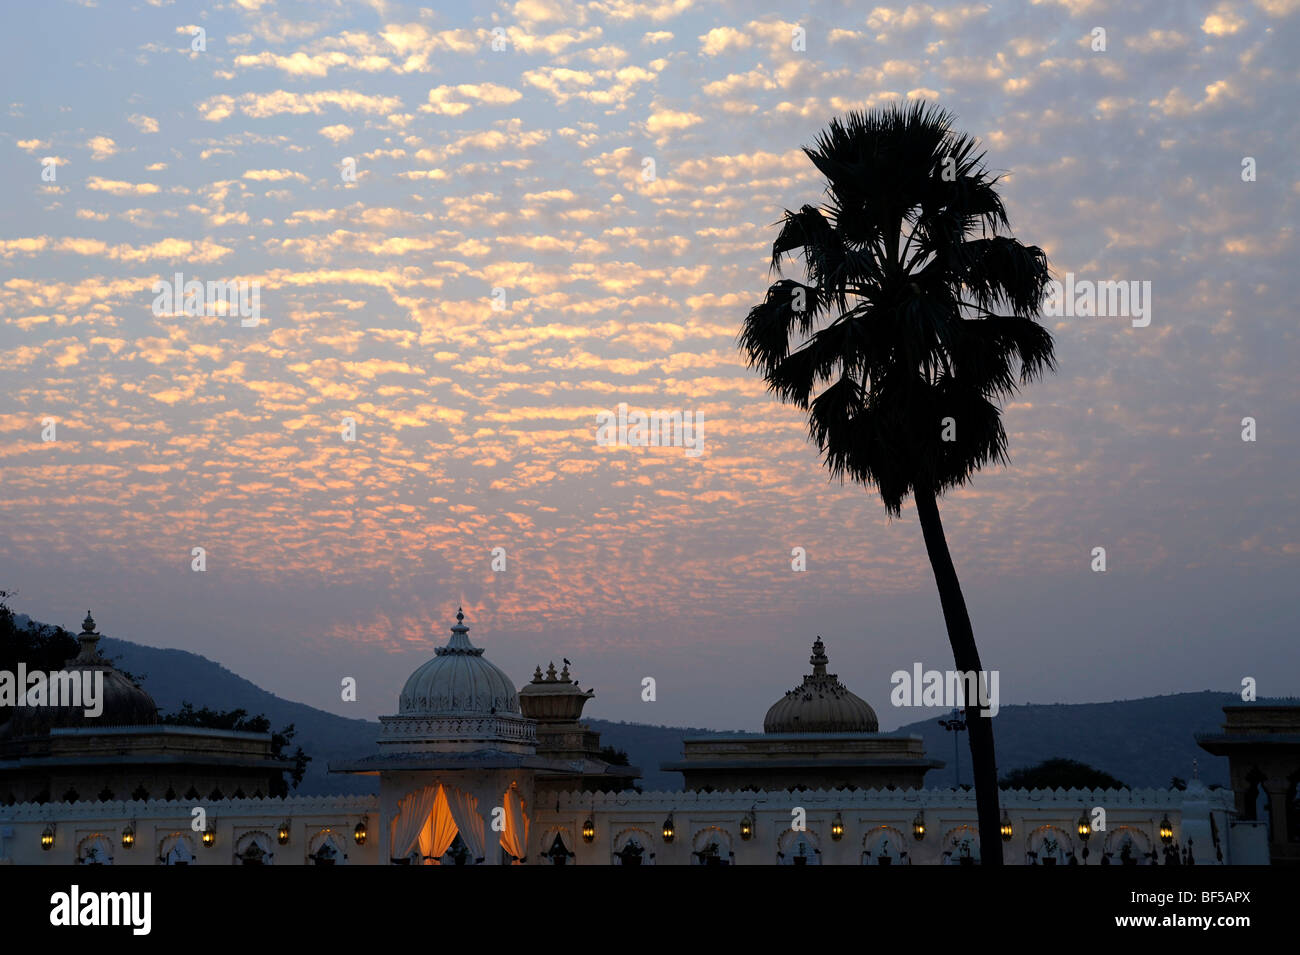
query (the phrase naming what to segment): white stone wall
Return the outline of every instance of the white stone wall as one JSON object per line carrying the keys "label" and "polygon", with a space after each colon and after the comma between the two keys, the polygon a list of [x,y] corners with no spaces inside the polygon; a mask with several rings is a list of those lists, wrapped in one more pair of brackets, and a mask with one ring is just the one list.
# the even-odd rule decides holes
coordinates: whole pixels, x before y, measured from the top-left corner
{"label": "white stone wall", "polygon": [[[801,843],[812,864],[872,864],[885,853],[897,864],[957,864],[964,843],[977,857],[975,794],[950,790],[859,791],[701,793],[689,792],[618,793],[567,793],[530,805],[529,864],[539,864],[559,831],[574,854],[568,864],[613,865],[615,852],[633,838],[644,846],[646,864],[697,865],[696,849],[715,841],[731,864],[777,864],[794,858]],[[183,801],[46,803],[0,807],[0,864],[77,864],[94,846],[115,865],[157,865],[161,854],[188,855],[196,865],[235,865],[237,851],[252,840],[270,849],[272,865],[304,865],[323,839],[330,838],[347,856],[336,864],[383,865],[388,823],[382,816],[377,795],[230,800],[193,804]],[[1013,838],[1003,846],[1007,864],[1026,864],[1028,851],[1046,855],[1054,840],[1059,865],[1083,848],[1075,829],[1081,812],[1105,808],[1107,830],[1091,834],[1087,864],[1100,864],[1103,851],[1113,851],[1112,864],[1119,864],[1119,847],[1126,838],[1141,851],[1162,849],[1157,828],[1167,814],[1180,845],[1191,837],[1197,865],[1217,864],[1211,831],[1218,831],[1225,863],[1236,862],[1227,844],[1232,795],[1228,790],[1209,792],[1195,784],[1187,791],[1005,791],[1000,800],[1013,825]],[[201,804],[216,827],[216,844],[206,848],[191,827],[193,806]],[[750,840],[740,838],[740,819],[752,811],[756,823]],[[361,847],[353,840],[354,827],[366,816],[369,836]],[[137,841],[131,850],[121,847],[122,829],[133,823]],[[670,812],[677,832],[671,844],[664,841],[661,828]],[[53,823],[56,845],[42,851],[41,832]],[[913,837],[913,820],[922,812],[927,832],[921,841]],[[806,832],[791,830],[796,807],[806,813]],[[838,841],[831,837],[831,821],[839,813],[846,831]],[[595,838],[588,844],[580,833],[587,817],[595,823]],[[288,844],[278,844],[277,829],[287,819],[291,830]]]}
{"label": "white stone wall", "polygon": [[[379,861],[378,798],[373,796],[328,796],[207,801],[131,801],[25,804],[0,808],[0,864],[37,865],[80,863],[94,846],[101,857],[107,852],[113,865],[158,865],[160,854],[192,857],[191,865],[234,865],[236,851],[253,839],[271,851],[270,865],[311,865],[309,857],[328,838],[347,857],[336,860],[339,865],[374,865]],[[202,845],[201,834],[192,829],[192,810],[200,805],[216,829],[216,841],[210,848]],[[363,816],[368,818],[368,835],[365,845],[356,845],[353,832]],[[128,850],[122,846],[122,831],[130,823],[135,828],[135,845]],[[52,823],[55,833],[54,847],[41,849],[41,833]],[[278,828],[287,819],[290,832],[289,842],[279,845]]]}
{"label": "white stone wall", "polygon": [[[957,864],[964,846],[978,857],[977,815],[974,793],[949,790],[861,791],[676,793],[672,792],[599,794],[568,793],[540,808],[532,821],[529,862],[540,862],[559,831],[574,854],[568,864],[609,865],[628,838],[636,838],[646,851],[644,864],[699,865],[695,851],[714,840],[735,864],[780,864],[790,860],[801,841],[814,864],[872,864],[883,853],[892,856],[892,864]],[[1120,864],[1120,848],[1126,839],[1135,846],[1135,856],[1154,849],[1164,855],[1158,832],[1161,819],[1168,814],[1177,843],[1192,834],[1196,865],[1217,864],[1208,815],[1214,811],[1221,840],[1227,836],[1226,814],[1232,805],[1232,792],[1182,792],[1173,790],[1085,791],[1003,791],[1000,801],[1012,823],[1013,836],[1002,848],[1007,864],[1028,864],[1030,851],[1047,856],[1054,841],[1057,864],[1068,864],[1071,851],[1083,863],[1077,825],[1081,813],[1101,806],[1106,812],[1106,832],[1094,832],[1087,842],[1089,866],[1101,863],[1103,851],[1112,851],[1111,864]],[[750,840],[741,839],[741,819],[752,812],[755,822]],[[671,811],[676,835],[671,844],[663,841],[663,824]],[[806,833],[791,829],[796,807],[806,813]],[[913,835],[913,821],[922,813],[927,833],[919,842]],[[831,822],[839,814],[845,831],[839,841],[831,837]],[[590,817],[596,826],[592,842],[582,840],[583,823]],[[1224,844],[1224,862],[1231,860]]]}

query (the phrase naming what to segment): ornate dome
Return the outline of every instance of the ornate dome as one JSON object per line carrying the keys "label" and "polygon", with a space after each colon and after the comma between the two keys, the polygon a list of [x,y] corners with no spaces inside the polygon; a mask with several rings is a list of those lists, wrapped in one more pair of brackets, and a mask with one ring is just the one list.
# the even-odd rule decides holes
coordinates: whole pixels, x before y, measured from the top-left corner
{"label": "ornate dome", "polygon": [[801,685],[788,692],[769,709],[764,720],[764,733],[878,733],[878,720],[873,708],[838,681],[837,675],[827,673],[828,658],[820,635],[813,644],[810,662],[813,666],[813,673],[804,677]]}
{"label": "ornate dome", "polygon": [[98,671],[103,673],[102,712],[96,717],[86,716],[86,706],[17,706],[6,727],[5,735],[11,739],[47,735],[51,728],[81,728],[154,725],[159,722],[156,703],[150,695],[113,667],[112,663],[101,655],[97,647],[100,636],[95,630],[95,621],[88,610],[79,638],[80,649],[77,655],[66,662],[64,669],[69,672],[81,671],[83,685]]}
{"label": "ornate dome", "polygon": [[399,716],[446,717],[469,717],[499,715],[521,715],[518,695],[509,677],[498,667],[483,657],[484,650],[473,646],[467,636],[469,628],[463,624],[464,612],[458,609],[456,625],[450,628],[452,636],[446,645],[435,650],[435,657],[418,668],[410,675],[401,692],[399,703]]}

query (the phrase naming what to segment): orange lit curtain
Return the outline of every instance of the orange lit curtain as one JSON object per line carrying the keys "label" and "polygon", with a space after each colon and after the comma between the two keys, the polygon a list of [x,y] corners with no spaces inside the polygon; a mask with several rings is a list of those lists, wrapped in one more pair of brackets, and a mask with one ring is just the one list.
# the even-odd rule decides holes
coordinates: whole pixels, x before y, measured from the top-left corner
{"label": "orange lit curtain", "polygon": [[448,802],[455,825],[475,864],[481,863],[484,859],[485,843],[484,838],[485,828],[484,821],[478,810],[478,799],[467,791],[452,788],[447,795]]}
{"label": "orange lit curtain", "polygon": [[398,812],[391,825],[390,859],[403,859],[410,855],[419,843],[421,833],[430,814],[433,810],[441,786],[428,786],[409,794],[398,803]]}
{"label": "orange lit curtain", "polygon": [[420,832],[419,839],[420,851],[425,865],[438,865],[442,856],[446,853],[457,833],[457,827],[452,816],[445,788],[439,784],[433,808]]}
{"label": "orange lit curtain", "polygon": [[525,856],[528,843],[529,821],[525,813],[525,806],[521,796],[517,789],[513,787],[505,793],[504,805],[505,811],[505,828],[499,842],[515,860],[515,864],[520,864]]}

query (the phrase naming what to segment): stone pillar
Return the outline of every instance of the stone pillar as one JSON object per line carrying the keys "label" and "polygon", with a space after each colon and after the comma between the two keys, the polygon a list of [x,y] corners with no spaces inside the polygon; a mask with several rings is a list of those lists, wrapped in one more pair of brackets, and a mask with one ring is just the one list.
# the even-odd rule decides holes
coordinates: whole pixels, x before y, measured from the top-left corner
{"label": "stone pillar", "polygon": [[1269,833],[1270,855],[1275,858],[1283,855],[1289,839],[1287,820],[1287,803],[1290,787],[1287,781],[1275,775],[1272,775],[1260,785],[1268,797],[1269,813]]}

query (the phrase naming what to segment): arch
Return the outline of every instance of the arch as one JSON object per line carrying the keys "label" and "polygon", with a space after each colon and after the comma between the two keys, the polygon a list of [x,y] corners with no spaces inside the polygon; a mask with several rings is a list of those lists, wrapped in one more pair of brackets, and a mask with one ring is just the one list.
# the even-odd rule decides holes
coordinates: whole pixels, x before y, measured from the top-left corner
{"label": "arch", "polygon": [[1131,826],[1121,825],[1107,832],[1102,847],[1102,864],[1117,865],[1151,865],[1153,860],[1151,838],[1144,831]]}
{"label": "arch", "polygon": [[165,835],[159,842],[158,858],[159,864],[187,866],[195,864],[195,853],[196,845],[189,833],[177,831]]}
{"label": "arch", "polygon": [[955,827],[946,833],[941,844],[943,848],[943,864],[958,865],[980,865],[980,845],[978,831],[972,826],[963,824]]}
{"label": "arch", "polygon": [[654,840],[648,831],[635,827],[630,827],[621,831],[616,835],[612,845],[611,860],[613,865],[655,865]]}
{"label": "arch", "polygon": [[784,865],[820,865],[820,839],[812,829],[796,830],[787,828],[778,839],[777,863]]}
{"label": "arch", "polygon": [[543,831],[539,844],[540,857],[543,864],[558,865],[572,864],[576,856],[574,849],[575,843],[573,835],[565,825],[555,825]]}
{"label": "arch", "polygon": [[258,830],[244,833],[236,839],[234,851],[234,864],[251,865],[269,865],[273,864],[274,853],[272,848],[274,844],[270,835],[263,831]]}
{"label": "arch", "polygon": [[316,832],[308,841],[308,862],[315,865],[346,865],[348,857],[345,848],[346,842],[340,835],[331,828],[327,827]]}
{"label": "arch", "polygon": [[1074,856],[1074,841],[1063,828],[1051,825],[1043,825],[1031,831],[1027,838],[1027,863],[1034,865],[1067,865]]}
{"label": "arch", "polygon": [[900,830],[892,826],[882,824],[865,833],[862,842],[862,864],[889,865],[909,864],[909,853],[906,847],[908,843]]}
{"label": "arch", "polygon": [[734,865],[734,856],[733,841],[730,833],[718,826],[708,826],[696,832],[692,842],[692,865]]}
{"label": "arch", "polygon": [[113,865],[112,841],[102,833],[96,832],[82,839],[77,845],[77,865]]}

